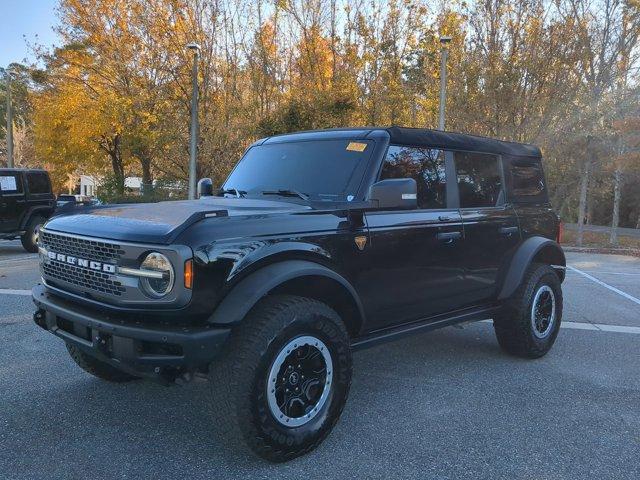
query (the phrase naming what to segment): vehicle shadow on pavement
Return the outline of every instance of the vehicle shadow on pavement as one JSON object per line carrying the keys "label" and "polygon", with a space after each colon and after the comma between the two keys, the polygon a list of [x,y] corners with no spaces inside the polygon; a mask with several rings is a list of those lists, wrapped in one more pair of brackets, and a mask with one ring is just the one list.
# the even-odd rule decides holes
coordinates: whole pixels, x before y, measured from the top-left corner
{"label": "vehicle shadow on pavement", "polygon": [[9,257],[32,256],[34,255],[25,251],[20,244],[16,245],[13,245],[7,242],[0,240],[0,261]]}
{"label": "vehicle shadow on pavement", "polygon": [[[617,458],[633,458],[634,444],[619,433],[627,430],[620,416],[603,417],[594,397],[607,404],[614,402],[626,411],[633,407],[620,400],[630,396],[614,386],[618,380],[599,385],[586,381],[576,384],[576,361],[568,360],[567,353],[575,346],[561,335],[555,349],[542,359],[529,361],[506,356],[500,351],[490,324],[475,324],[462,329],[449,328],[365,350],[354,355],[354,377],[349,401],[334,431],[316,451],[284,464],[270,464],[248,453],[242,445],[228,445],[218,423],[219,414],[209,404],[211,383],[197,381],[182,387],[164,387],[147,381],[113,385],[84,374],[68,357],[61,342],[30,325],[6,325],[16,342],[0,353],[0,391],[3,401],[0,423],[0,472],[15,472],[14,478],[86,478],[89,474],[94,478],[520,478],[523,468],[545,468],[550,478],[575,478],[577,472],[606,472],[618,464],[623,479],[625,466]],[[10,358],[20,375],[8,378],[6,364]],[[601,368],[610,372],[615,358],[600,358]],[[570,459],[568,463],[549,453],[549,447]],[[539,410],[553,412],[549,418],[539,416]],[[566,432],[572,432],[572,443],[567,443]],[[513,454],[504,456],[505,447]],[[612,447],[601,447],[604,440]]]}
{"label": "vehicle shadow on pavement", "polygon": [[[212,386],[209,382],[197,380],[183,387],[166,387],[145,381],[137,381],[126,384],[111,384],[98,380],[79,370],[66,355],[64,347],[57,344],[52,362],[43,362],[39,367],[45,370],[47,383],[27,398],[20,399],[13,407],[23,409],[24,415],[14,416],[7,427],[16,435],[14,444],[17,449],[29,449],[32,466],[41,462],[59,473],[82,476],[87,470],[108,472],[116,464],[121,468],[136,462],[144,462],[146,466],[164,472],[193,470],[193,474],[217,470],[223,466],[236,474],[257,472],[279,468],[250,455],[243,445],[228,445],[218,423],[220,412],[213,412],[208,401]],[[466,367],[473,370],[502,356],[494,340],[486,335],[459,335],[457,329],[447,329],[434,335],[422,335],[354,354],[354,379],[350,401],[335,431],[317,451],[286,464],[286,469],[296,469],[317,461],[350,462],[346,446],[353,442],[352,430],[359,431],[363,435],[371,435],[372,422],[380,415],[393,418],[399,404],[410,406],[417,399],[408,394],[411,390],[438,389],[440,382],[451,381],[448,373],[444,379],[442,374],[452,367],[452,355],[456,356],[456,369],[461,373]],[[398,431],[405,429],[400,421]]]}

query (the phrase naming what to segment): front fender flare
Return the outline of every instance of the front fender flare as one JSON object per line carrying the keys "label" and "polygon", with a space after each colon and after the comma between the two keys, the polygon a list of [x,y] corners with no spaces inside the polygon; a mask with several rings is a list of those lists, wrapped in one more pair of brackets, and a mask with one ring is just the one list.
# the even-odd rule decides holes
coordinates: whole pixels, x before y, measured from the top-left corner
{"label": "front fender flare", "polygon": [[231,325],[239,323],[260,299],[276,287],[291,279],[312,276],[319,276],[328,278],[340,284],[349,292],[358,308],[360,315],[364,318],[364,312],[359,298],[354,288],[344,277],[332,270],[320,264],[305,260],[284,260],[261,268],[239,281],[223,299],[208,320],[209,324],[224,325]]}
{"label": "front fender flare", "polygon": [[530,237],[521,244],[511,258],[511,261],[498,295],[498,300],[502,300],[508,298],[514,293],[521,283],[527,269],[537,255],[541,253],[546,253],[551,261],[548,264],[561,267],[566,267],[566,261],[564,253],[560,245],[556,242],[547,238],[535,236],[537,237]]}
{"label": "front fender flare", "polygon": [[30,207],[28,211],[24,213],[22,218],[20,222],[20,228],[23,229],[25,228],[27,224],[34,215],[39,215],[44,216],[46,221],[51,217],[54,211],[54,207],[43,205],[36,205],[38,206]]}

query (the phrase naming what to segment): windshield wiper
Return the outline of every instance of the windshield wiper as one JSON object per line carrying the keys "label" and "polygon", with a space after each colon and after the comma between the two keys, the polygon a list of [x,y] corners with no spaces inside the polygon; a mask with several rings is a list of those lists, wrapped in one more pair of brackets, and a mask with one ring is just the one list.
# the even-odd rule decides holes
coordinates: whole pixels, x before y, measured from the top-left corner
{"label": "windshield wiper", "polygon": [[241,198],[245,196],[247,192],[243,190],[239,190],[235,188],[228,188],[226,189],[220,189],[219,192],[220,195],[229,194],[235,195],[237,198]]}
{"label": "windshield wiper", "polygon": [[309,199],[309,195],[303,193],[296,190],[284,189],[275,190],[271,191],[267,190],[260,193],[266,195],[277,195],[286,197],[288,196],[293,197],[291,196],[296,196],[306,201],[310,200]]}

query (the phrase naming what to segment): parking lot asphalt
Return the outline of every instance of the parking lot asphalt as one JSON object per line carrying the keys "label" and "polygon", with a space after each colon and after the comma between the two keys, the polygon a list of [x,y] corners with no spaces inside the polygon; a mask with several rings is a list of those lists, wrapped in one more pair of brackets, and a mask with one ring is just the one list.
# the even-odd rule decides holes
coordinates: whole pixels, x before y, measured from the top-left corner
{"label": "parking lot asphalt", "polygon": [[640,259],[634,257],[567,253],[569,268],[563,288],[565,296],[564,326],[552,351],[542,359],[527,362],[501,353],[488,321],[440,330],[355,353],[353,384],[348,404],[334,432],[315,452],[286,464],[272,465],[223,445],[208,400],[209,383],[199,380],[185,386],[168,388],[142,381],[119,386],[102,382],[81,371],[69,358],[61,341],[36,327],[31,320],[33,306],[26,291],[38,280],[37,257],[21,252],[17,242],[0,242],[0,479],[99,478],[269,478],[555,479],[640,479]]}

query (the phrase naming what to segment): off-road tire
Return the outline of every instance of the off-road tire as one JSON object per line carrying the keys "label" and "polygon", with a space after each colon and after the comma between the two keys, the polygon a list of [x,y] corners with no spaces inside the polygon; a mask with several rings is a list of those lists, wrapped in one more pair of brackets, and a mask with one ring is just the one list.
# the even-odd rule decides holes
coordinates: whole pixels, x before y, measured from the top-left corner
{"label": "off-road tire", "polygon": [[[313,299],[289,295],[266,296],[249,313],[239,326],[234,329],[221,357],[211,365],[210,376],[214,409],[227,444],[238,446],[246,445],[259,456],[273,462],[287,461],[313,450],[326,438],[339,418],[346,402],[351,382],[352,362],[349,336],[344,324],[336,312],[325,304]],[[282,426],[274,417],[269,407],[267,387],[271,365],[282,348],[296,338],[310,335],[320,340],[327,346],[333,365],[333,378],[327,399],[313,418],[303,425],[295,427]]]}
{"label": "off-road tire", "polygon": [[102,380],[117,383],[123,383],[139,379],[106,363],[100,361],[91,356],[84,353],[80,349],[73,345],[66,343],[66,347],[71,357],[78,366],[88,373]]}
{"label": "off-road tire", "polygon": [[27,252],[34,253],[38,253],[37,236],[37,230],[39,230],[46,220],[44,217],[37,215],[33,215],[26,224],[25,233],[20,237],[22,246]]}
{"label": "off-road tire", "polygon": [[[503,350],[512,355],[527,358],[538,358],[543,356],[551,349],[559,332],[562,316],[562,308],[563,304],[561,284],[557,274],[549,265],[534,263],[528,269],[521,284],[514,294],[506,301],[502,309],[493,319],[494,329],[499,345]],[[545,338],[538,338],[534,333],[534,328],[532,324],[532,305],[536,293],[544,284],[552,289],[555,299],[555,315],[554,322]]]}

